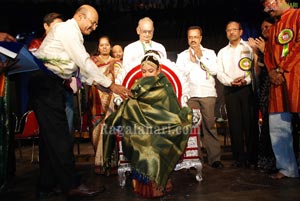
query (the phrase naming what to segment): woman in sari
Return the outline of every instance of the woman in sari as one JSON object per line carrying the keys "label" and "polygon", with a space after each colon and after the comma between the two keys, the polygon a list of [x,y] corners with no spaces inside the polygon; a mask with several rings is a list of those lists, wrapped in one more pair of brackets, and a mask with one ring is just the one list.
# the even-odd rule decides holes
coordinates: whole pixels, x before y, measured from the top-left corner
{"label": "woman in sari", "polygon": [[[112,174],[116,174],[117,166],[117,153],[115,150],[112,154],[112,159],[111,163],[112,165],[112,169],[105,171],[103,168],[103,131],[104,121],[108,115],[112,113],[115,107],[113,101],[113,93],[104,88],[98,88],[94,86],[90,86],[88,102],[89,108],[89,126],[92,138],[92,142],[94,147],[95,153],[95,174],[105,174],[107,175]],[[103,36],[99,38],[98,50],[98,54],[91,57],[91,58],[97,65],[102,72],[107,76],[114,80],[116,75],[121,67],[121,66],[115,59],[110,56],[111,48],[111,44],[108,36]]]}
{"label": "woman in sari", "polygon": [[[134,192],[139,195],[145,198],[151,198],[164,196],[166,192],[172,191],[172,184],[170,179],[170,175],[185,149],[188,139],[192,124],[192,112],[190,108],[186,107],[181,108],[172,85],[161,70],[158,56],[147,52],[141,62],[142,78],[136,81],[131,90],[133,96],[124,101],[118,110],[109,116],[106,121],[108,134],[112,134],[115,128],[120,128],[123,135],[122,144],[124,154],[130,162],[132,169],[132,183]],[[113,147],[113,135],[105,135],[107,148]],[[106,148],[105,156],[106,166],[110,166],[109,162],[110,150]]]}

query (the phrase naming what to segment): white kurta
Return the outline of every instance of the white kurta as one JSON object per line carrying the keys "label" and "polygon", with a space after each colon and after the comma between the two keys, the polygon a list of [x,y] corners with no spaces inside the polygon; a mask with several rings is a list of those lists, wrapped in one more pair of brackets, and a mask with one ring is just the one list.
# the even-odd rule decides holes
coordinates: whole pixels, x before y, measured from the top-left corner
{"label": "white kurta", "polygon": [[161,44],[157,42],[153,41],[148,45],[143,44],[140,40],[131,43],[124,48],[123,61],[123,68],[124,70],[118,76],[116,80],[116,83],[121,84],[127,73],[134,67],[140,64],[144,56],[144,53],[148,50],[155,50],[159,52],[162,58],[166,59],[167,55],[165,47]]}

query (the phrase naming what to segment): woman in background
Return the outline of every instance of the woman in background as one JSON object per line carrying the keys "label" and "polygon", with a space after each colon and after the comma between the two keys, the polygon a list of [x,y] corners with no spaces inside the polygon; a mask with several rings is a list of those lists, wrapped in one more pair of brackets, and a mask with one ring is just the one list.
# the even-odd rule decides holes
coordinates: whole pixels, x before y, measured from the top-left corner
{"label": "woman in background", "polygon": [[[89,112],[89,130],[92,137],[92,142],[94,147],[95,153],[95,174],[104,174],[108,175],[117,173],[117,163],[118,159],[116,150],[112,154],[111,160],[112,168],[109,170],[103,170],[103,130],[104,122],[108,115],[114,111],[114,105],[113,101],[114,97],[112,93],[108,90],[104,88],[98,88],[92,85],[89,90],[88,104]],[[98,53],[91,58],[103,73],[112,80],[114,80],[117,72],[114,68],[115,64],[115,59],[110,55],[111,51],[111,45],[110,40],[108,36],[102,36],[99,38],[98,49]]]}
{"label": "woman in background", "polygon": [[36,38],[31,41],[28,47],[28,50],[32,52],[35,52],[40,46],[44,38],[52,27],[57,23],[62,22],[63,22],[63,17],[60,13],[52,12],[47,14],[46,14],[43,19],[43,26],[45,31],[42,37],[40,38]]}

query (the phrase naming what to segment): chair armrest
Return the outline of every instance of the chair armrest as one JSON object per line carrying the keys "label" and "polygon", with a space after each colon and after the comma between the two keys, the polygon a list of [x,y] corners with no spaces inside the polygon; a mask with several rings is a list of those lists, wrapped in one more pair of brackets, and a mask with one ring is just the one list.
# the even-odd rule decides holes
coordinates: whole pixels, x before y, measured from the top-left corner
{"label": "chair armrest", "polygon": [[117,107],[118,105],[118,107],[122,104],[123,100],[120,96],[116,96],[113,101],[116,105]]}
{"label": "chair armrest", "polygon": [[184,93],[181,97],[181,101],[180,99],[181,103],[182,108],[183,107],[187,107],[188,106],[187,103],[190,97],[189,95],[185,94]]}
{"label": "chair armrest", "polygon": [[201,125],[202,119],[202,115],[200,109],[192,109],[193,113],[193,119],[192,123],[193,127],[197,127]]}

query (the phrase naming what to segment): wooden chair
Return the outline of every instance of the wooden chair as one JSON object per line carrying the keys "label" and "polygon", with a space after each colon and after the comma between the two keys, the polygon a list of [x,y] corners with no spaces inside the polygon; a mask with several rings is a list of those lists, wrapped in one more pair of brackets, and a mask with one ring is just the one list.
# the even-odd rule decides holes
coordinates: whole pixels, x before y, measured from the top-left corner
{"label": "wooden chair", "polygon": [[[196,174],[195,179],[199,182],[203,180],[202,175],[202,164],[199,157],[198,146],[198,140],[200,128],[199,123],[197,126],[193,126],[185,151],[181,158],[173,170],[177,171],[182,169],[186,169],[195,168],[196,170]],[[183,85],[184,81],[181,76],[174,63],[168,60],[163,60],[161,66],[162,70],[171,83],[180,102],[187,101],[187,97],[183,97]],[[119,164],[118,169],[119,183],[121,187],[124,187],[126,183],[126,173],[131,171],[130,161],[127,160],[123,153],[122,146],[122,135],[116,130],[116,136],[119,155]],[[126,88],[130,88],[134,84],[135,80],[141,78],[142,76],[140,65],[137,65],[129,71],[123,81],[122,85],[126,87]]]}
{"label": "wooden chair", "polygon": [[[31,153],[32,151],[31,158],[31,162],[35,161],[34,160],[35,146],[36,141],[39,137],[39,127],[35,114],[32,110],[28,111],[22,115],[20,119],[15,115],[14,114],[15,126],[14,132],[15,134],[15,139],[18,143],[18,147],[20,155],[20,158],[22,158],[22,141],[25,140],[31,140],[32,142],[32,146]],[[36,160],[39,160],[38,156]]]}

